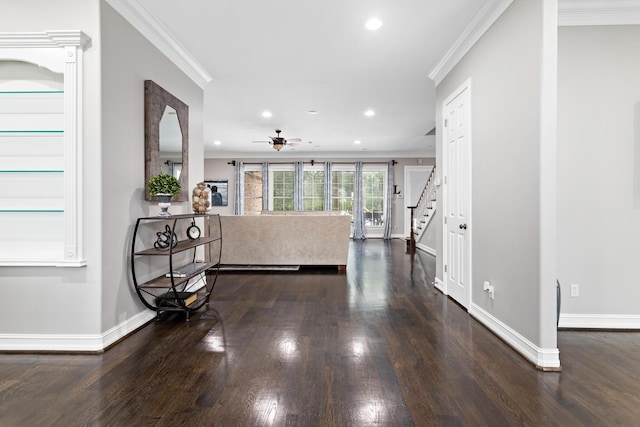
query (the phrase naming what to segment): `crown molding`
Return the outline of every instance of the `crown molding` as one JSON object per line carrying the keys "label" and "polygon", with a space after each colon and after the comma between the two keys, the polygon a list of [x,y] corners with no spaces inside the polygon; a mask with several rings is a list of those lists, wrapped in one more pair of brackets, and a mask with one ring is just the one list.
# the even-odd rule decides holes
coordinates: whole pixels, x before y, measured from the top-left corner
{"label": "crown molding", "polygon": [[106,0],[112,7],[180,69],[202,89],[212,80],[211,76],[196,60],[173,36],[164,25],[160,22],[152,15],[136,0]]}
{"label": "crown molding", "polygon": [[635,25],[640,24],[640,0],[559,0],[558,11],[558,26],[580,26],[603,25]]}
{"label": "crown molding", "polygon": [[460,36],[429,74],[429,78],[433,80],[437,86],[482,36],[497,20],[511,4],[514,0],[487,0],[473,18],[469,25],[465,29]]}

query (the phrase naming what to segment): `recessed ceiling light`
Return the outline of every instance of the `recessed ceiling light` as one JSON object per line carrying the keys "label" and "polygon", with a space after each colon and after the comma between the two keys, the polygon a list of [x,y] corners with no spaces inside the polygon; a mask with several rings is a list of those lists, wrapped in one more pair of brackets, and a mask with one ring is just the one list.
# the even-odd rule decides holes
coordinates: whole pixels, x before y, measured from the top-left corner
{"label": "recessed ceiling light", "polygon": [[377,30],[382,27],[382,23],[379,19],[375,18],[371,18],[366,22],[365,27],[369,30],[373,31]]}
{"label": "recessed ceiling light", "polygon": [[374,116],[375,115],[375,111],[374,111],[370,109],[364,112],[365,116],[370,117]]}
{"label": "recessed ceiling light", "polygon": [[268,118],[272,117],[272,113],[269,111],[264,111],[263,113],[262,111],[262,116],[266,118]]}
{"label": "recessed ceiling light", "polygon": [[358,145],[356,144],[361,144],[361,141],[360,140],[356,140],[355,139],[354,144]]}
{"label": "recessed ceiling light", "polygon": [[217,140],[216,140],[212,143],[215,145],[221,145],[221,141]]}
{"label": "recessed ceiling light", "polygon": [[318,113],[318,111],[316,110],[309,110],[308,113],[310,115],[317,115]]}

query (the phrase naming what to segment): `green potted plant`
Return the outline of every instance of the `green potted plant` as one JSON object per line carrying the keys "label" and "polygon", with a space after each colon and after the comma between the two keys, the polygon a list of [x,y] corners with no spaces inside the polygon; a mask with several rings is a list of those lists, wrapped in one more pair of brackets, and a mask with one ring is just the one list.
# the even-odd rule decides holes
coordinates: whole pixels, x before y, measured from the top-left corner
{"label": "green potted plant", "polygon": [[171,205],[170,201],[172,196],[178,195],[182,189],[177,178],[169,174],[160,174],[149,179],[148,186],[149,194],[158,198],[159,203],[158,204],[161,209],[159,216],[170,216],[168,209]]}

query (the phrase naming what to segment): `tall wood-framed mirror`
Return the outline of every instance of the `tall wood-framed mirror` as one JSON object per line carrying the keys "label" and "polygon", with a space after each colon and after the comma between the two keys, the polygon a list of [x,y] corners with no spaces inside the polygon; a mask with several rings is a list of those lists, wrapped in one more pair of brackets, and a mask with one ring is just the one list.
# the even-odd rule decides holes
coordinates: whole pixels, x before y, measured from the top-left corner
{"label": "tall wood-framed mirror", "polygon": [[173,197],[171,201],[188,201],[188,149],[189,145],[188,120],[188,105],[183,102],[151,80],[145,80],[144,84],[145,96],[145,200],[155,200],[149,193],[147,184],[150,178],[161,173],[168,173],[174,175],[180,181],[181,191],[179,195]]}

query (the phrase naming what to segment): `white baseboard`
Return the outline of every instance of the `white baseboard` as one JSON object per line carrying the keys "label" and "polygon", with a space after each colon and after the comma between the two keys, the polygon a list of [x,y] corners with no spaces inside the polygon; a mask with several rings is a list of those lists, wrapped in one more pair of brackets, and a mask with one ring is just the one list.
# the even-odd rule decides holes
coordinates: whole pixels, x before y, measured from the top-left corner
{"label": "white baseboard", "polygon": [[539,348],[526,338],[477,305],[472,303],[470,307],[469,314],[475,318],[527,359],[533,363],[539,368],[545,370],[556,370],[560,369],[559,349],[555,348]]}
{"label": "white baseboard", "polygon": [[447,291],[445,285],[442,280],[436,277],[434,283],[434,287],[440,291],[445,295],[447,295]]}
{"label": "white baseboard", "polygon": [[86,334],[68,335],[46,334],[0,334],[0,351],[49,351],[72,352],[97,352],[102,351],[110,345],[129,334],[153,319],[156,315],[155,311],[146,310],[137,314],[111,329],[101,334]]}
{"label": "white baseboard", "polygon": [[435,249],[431,248],[426,245],[422,243],[417,243],[415,247],[433,256],[437,256],[437,253]]}
{"label": "white baseboard", "polygon": [[584,314],[560,313],[559,328],[594,329],[627,329],[640,330],[640,315],[618,315]]}

